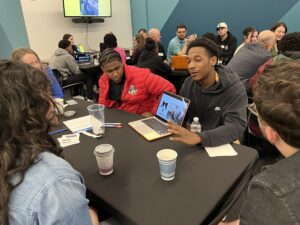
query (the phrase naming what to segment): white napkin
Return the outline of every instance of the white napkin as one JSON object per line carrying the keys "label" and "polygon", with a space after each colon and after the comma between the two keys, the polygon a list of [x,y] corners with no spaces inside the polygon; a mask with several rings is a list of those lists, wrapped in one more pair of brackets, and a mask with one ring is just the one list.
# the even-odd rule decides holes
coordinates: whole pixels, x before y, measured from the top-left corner
{"label": "white napkin", "polygon": [[215,147],[205,147],[205,149],[210,157],[227,156],[236,156],[237,154],[237,153],[230,144],[226,144],[224,145],[223,145]]}

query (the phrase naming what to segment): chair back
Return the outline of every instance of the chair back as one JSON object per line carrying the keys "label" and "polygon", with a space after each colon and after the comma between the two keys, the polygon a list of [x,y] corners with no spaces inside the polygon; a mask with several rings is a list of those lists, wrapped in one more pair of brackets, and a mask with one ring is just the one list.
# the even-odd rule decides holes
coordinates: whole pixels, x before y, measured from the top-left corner
{"label": "chair back", "polygon": [[63,77],[60,72],[56,69],[52,69],[52,71],[54,75],[59,83],[62,88],[63,86]]}

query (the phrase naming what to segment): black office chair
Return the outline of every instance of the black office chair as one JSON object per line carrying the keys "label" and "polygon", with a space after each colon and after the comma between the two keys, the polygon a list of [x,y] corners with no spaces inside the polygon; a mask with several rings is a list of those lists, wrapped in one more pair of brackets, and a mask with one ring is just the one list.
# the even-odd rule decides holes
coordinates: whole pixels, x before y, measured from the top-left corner
{"label": "black office chair", "polygon": [[74,88],[78,88],[80,91],[80,92],[86,101],[86,95],[84,87],[84,83],[82,82],[78,82],[66,85],[63,84],[63,77],[60,72],[56,69],[52,69],[53,73],[61,86],[64,92],[66,88],[70,90],[71,97],[73,98],[74,94]]}

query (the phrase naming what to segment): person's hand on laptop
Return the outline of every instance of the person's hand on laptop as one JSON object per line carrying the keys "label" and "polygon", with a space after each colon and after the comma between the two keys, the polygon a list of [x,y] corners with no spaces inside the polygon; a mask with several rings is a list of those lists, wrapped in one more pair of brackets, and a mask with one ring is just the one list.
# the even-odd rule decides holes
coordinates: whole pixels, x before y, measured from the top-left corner
{"label": "person's hand on laptop", "polygon": [[190,131],[170,121],[169,120],[167,124],[168,128],[168,132],[175,135],[175,136],[170,137],[170,140],[173,141],[178,141],[182,142],[186,144],[193,145],[199,144],[201,141],[201,137],[197,134]]}
{"label": "person's hand on laptop", "polygon": [[141,115],[145,117],[150,117],[154,115],[150,112],[145,112]]}

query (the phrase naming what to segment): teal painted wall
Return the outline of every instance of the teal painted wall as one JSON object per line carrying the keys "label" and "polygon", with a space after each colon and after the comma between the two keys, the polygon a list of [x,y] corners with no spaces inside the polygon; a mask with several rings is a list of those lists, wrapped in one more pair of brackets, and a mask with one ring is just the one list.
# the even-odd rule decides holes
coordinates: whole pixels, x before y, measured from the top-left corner
{"label": "teal painted wall", "polygon": [[0,58],[10,58],[11,53],[14,48],[23,47],[29,47],[29,43],[27,34],[25,26],[21,4],[19,0],[1,0],[0,3]]}
{"label": "teal painted wall", "polygon": [[299,31],[300,33],[300,1],[290,9],[281,19],[283,21],[287,23],[288,27],[288,31],[290,32],[294,32]]}
{"label": "teal painted wall", "polygon": [[131,11],[132,25],[132,29],[133,35],[136,34],[139,29],[142,28],[148,29],[148,25],[147,10],[147,0],[131,0]]}
{"label": "teal painted wall", "polygon": [[[262,6],[261,0],[251,0],[253,1],[243,0],[238,1],[234,0],[221,1],[219,0],[158,0],[131,0],[131,7],[133,31],[135,33],[139,28],[144,27],[148,29],[154,27],[161,29],[163,45],[167,48],[169,40],[175,36],[176,25],[180,23],[186,24],[188,29],[188,34],[193,33],[200,35],[206,32],[214,32],[216,35],[215,27],[219,22],[224,21],[229,25],[229,30],[237,37],[239,42],[242,40],[242,30],[246,27],[251,25],[255,27],[259,30],[268,29],[278,21],[283,21],[287,23],[289,33],[290,32],[300,31],[300,25],[299,20],[300,16],[300,0],[265,0]],[[264,5],[269,6],[264,8]]]}
{"label": "teal painted wall", "polygon": [[148,30],[151,28],[156,27],[154,28],[162,29],[165,23],[169,17],[179,1],[180,0],[131,0],[132,25],[133,29],[133,34],[136,34],[137,32],[140,28],[144,28]]}

